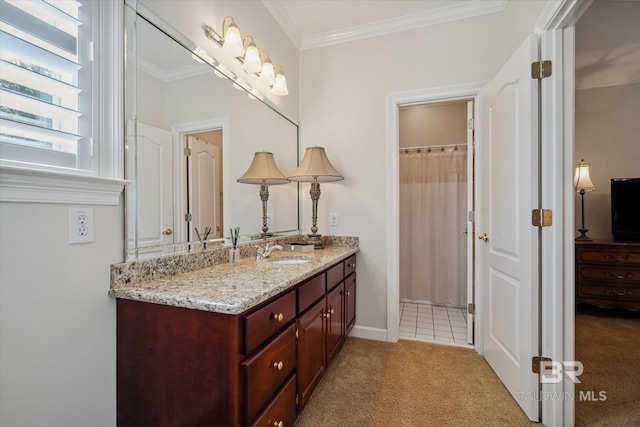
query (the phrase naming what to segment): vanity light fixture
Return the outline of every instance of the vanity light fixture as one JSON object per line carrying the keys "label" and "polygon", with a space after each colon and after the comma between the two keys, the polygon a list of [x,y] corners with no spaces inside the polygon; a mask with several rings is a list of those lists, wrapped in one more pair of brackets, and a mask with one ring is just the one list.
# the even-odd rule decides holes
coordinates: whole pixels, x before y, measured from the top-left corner
{"label": "vanity light fixture", "polygon": [[267,52],[262,52],[260,56],[266,55],[266,58],[262,60],[262,66],[261,71],[259,76],[260,80],[265,84],[269,86],[273,86],[275,82],[275,73],[273,64]]}
{"label": "vanity light fixture", "polygon": [[267,221],[267,203],[269,195],[268,186],[273,185],[285,184],[290,182],[279,169],[275,162],[272,152],[263,151],[254,153],[254,158],[248,169],[237,181],[239,183],[254,184],[260,185],[260,198],[262,202],[263,218],[262,237],[269,237]]}
{"label": "vanity light fixture", "polygon": [[292,181],[307,182],[311,182],[310,194],[312,202],[312,234],[307,235],[309,243],[313,244],[315,249],[319,249],[323,248],[322,235],[317,233],[318,229],[317,224],[317,205],[321,193],[320,188],[320,182],[327,182],[343,180],[344,178],[332,165],[328,159],[323,147],[308,147],[302,160],[298,167],[288,179]]}
{"label": "vanity light fixture", "polygon": [[[281,66],[274,66],[268,54],[259,52],[256,46],[254,38],[250,35],[242,37],[233,17],[229,16],[224,18],[222,25],[222,36],[211,27],[207,25],[203,26],[207,37],[222,47],[222,50],[235,58],[241,62],[245,71],[250,74],[255,74],[259,76],[261,82],[271,87],[272,94],[279,96],[284,96],[288,94],[285,76]],[[262,59],[265,54],[266,58]]]}
{"label": "vanity light fixture", "polygon": [[279,96],[284,96],[288,94],[288,88],[287,90],[286,80],[282,68],[278,65],[276,65],[275,68],[276,69],[275,74],[275,83],[273,84],[272,91],[273,94]]}
{"label": "vanity light fixture", "polygon": [[260,58],[260,54],[257,48],[252,36],[247,36],[243,38],[243,44],[246,48],[243,64],[243,69],[248,73],[259,73],[262,69],[262,64]]}
{"label": "vanity light fixture", "polygon": [[579,193],[581,197],[581,210],[582,214],[581,216],[582,222],[581,227],[578,231],[582,234],[574,240],[578,241],[591,241],[592,239],[586,236],[587,229],[585,229],[584,220],[584,194],[587,192],[595,191],[596,187],[591,180],[589,172],[589,164],[586,164],[583,158],[580,164],[576,165],[575,171],[574,182],[575,191]]}

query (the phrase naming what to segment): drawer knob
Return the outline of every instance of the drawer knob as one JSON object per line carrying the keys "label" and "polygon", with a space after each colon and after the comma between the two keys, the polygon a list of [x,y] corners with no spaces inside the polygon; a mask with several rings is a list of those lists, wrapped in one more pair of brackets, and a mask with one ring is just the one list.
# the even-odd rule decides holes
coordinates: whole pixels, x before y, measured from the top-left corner
{"label": "drawer knob", "polygon": [[620,279],[618,280],[629,279],[633,277],[631,273],[618,274],[617,275],[615,271],[607,271],[605,274],[606,277]]}
{"label": "drawer knob", "polygon": [[325,314],[324,312],[322,316],[328,319],[329,318],[331,317],[331,314],[328,310]]}
{"label": "drawer knob", "polygon": [[284,318],[284,315],[281,313],[277,313],[279,314],[272,314],[272,319],[278,321],[278,322],[282,322]]}
{"label": "drawer knob", "polygon": [[330,314],[333,315],[334,314],[334,310],[332,307],[330,310]]}
{"label": "drawer knob", "polygon": [[346,296],[350,296],[351,294],[350,290],[349,292],[348,290],[346,293]]}
{"label": "drawer knob", "polygon": [[349,262],[348,267],[353,268],[357,267],[356,266],[356,264],[354,263],[350,263]]}
{"label": "drawer knob", "polygon": [[283,427],[283,421],[274,421],[273,426],[274,427]]}
{"label": "drawer knob", "polygon": [[608,294],[612,294],[618,296],[622,296],[631,295],[632,293],[631,291],[626,289],[622,290],[618,290],[614,288],[609,288],[611,289],[607,289],[606,292]]}
{"label": "drawer knob", "polygon": [[283,362],[281,361],[277,362],[273,362],[272,364],[272,367],[275,368],[280,371],[283,369]]}
{"label": "drawer knob", "polygon": [[625,261],[630,261],[631,259],[631,254],[625,254],[618,257],[619,256],[614,255],[609,253],[604,256],[605,259],[610,260],[615,260],[620,262]]}

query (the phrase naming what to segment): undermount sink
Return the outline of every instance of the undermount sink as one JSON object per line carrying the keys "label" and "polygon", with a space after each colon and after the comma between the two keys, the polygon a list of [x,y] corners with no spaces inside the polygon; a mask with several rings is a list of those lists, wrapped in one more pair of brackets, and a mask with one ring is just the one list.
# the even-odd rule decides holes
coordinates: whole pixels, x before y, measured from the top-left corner
{"label": "undermount sink", "polygon": [[310,258],[301,256],[282,256],[278,257],[272,258],[267,259],[267,261],[274,264],[283,265],[303,264],[310,261]]}

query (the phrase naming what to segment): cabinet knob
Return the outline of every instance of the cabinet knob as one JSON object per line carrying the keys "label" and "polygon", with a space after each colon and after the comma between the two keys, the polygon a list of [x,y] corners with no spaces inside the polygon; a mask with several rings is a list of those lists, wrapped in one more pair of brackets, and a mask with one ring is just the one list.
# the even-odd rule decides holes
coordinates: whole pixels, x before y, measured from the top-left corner
{"label": "cabinet knob", "polygon": [[281,361],[277,362],[273,362],[272,364],[272,367],[275,368],[280,371],[283,369],[283,362]]}
{"label": "cabinet knob", "polygon": [[167,235],[171,235],[173,233],[172,229],[168,228],[167,229],[163,231],[163,234]]}
{"label": "cabinet knob", "polygon": [[323,317],[327,318],[327,319],[331,317],[331,316],[330,312],[326,311],[328,312],[322,314]]}
{"label": "cabinet knob", "polygon": [[356,264],[354,263],[350,263],[349,262],[348,267],[353,268],[357,267],[356,266]]}
{"label": "cabinet knob", "polygon": [[484,242],[487,242],[489,239],[487,233],[484,233],[484,234],[478,237],[478,239]]}
{"label": "cabinet knob", "polygon": [[332,307],[330,310],[330,314],[333,315],[334,314],[334,310]]}
{"label": "cabinet knob", "polygon": [[273,426],[274,427],[283,427],[283,421],[274,421]]}
{"label": "cabinet knob", "polygon": [[283,314],[281,313],[277,313],[279,314],[272,314],[272,319],[278,321],[278,322],[282,322],[284,318]]}
{"label": "cabinet knob", "polygon": [[347,291],[346,294],[346,296],[350,296],[351,295],[350,291]]}

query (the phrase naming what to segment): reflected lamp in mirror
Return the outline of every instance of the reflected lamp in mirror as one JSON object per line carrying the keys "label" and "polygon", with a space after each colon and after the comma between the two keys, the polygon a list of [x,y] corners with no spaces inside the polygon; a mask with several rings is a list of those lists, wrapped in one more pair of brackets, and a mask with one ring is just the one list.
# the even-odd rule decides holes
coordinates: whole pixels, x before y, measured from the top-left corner
{"label": "reflected lamp in mirror", "polygon": [[574,185],[575,191],[579,193],[581,197],[581,228],[577,230],[582,234],[576,238],[576,241],[590,241],[593,240],[585,235],[589,230],[585,228],[584,211],[584,196],[586,192],[596,191],[596,188],[591,180],[589,172],[589,164],[586,164],[583,158],[580,164],[576,165],[574,180]]}
{"label": "reflected lamp in mirror", "polygon": [[269,237],[267,219],[267,203],[269,195],[268,186],[273,185],[285,184],[290,182],[285,175],[281,172],[276,164],[272,152],[256,152],[253,160],[247,171],[236,181],[240,183],[260,185],[260,198],[262,202],[263,217],[262,236]]}
{"label": "reflected lamp in mirror", "polygon": [[292,181],[307,182],[311,182],[310,194],[312,202],[312,225],[311,230],[312,234],[308,235],[308,242],[314,244],[314,248],[319,249],[323,247],[321,234],[317,233],[318,229],[317,224],[317,205],[321,193],[320,188],[320,182],[327,182],[343,180],[344,178],[332,165],[327,157],[323,147],[310,147],[306,149],[305,154],[299,166],[288,179]]}

